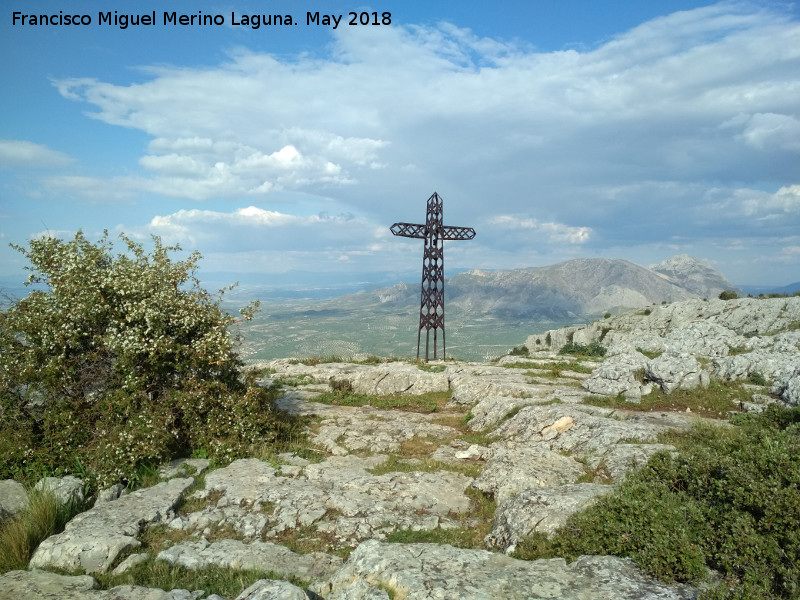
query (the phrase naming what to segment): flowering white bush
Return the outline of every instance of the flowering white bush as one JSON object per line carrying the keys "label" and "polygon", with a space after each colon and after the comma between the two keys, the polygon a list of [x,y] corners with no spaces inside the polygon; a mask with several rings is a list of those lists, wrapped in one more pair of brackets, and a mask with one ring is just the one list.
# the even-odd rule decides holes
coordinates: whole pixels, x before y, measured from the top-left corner
{"label": "flowering white bush", "polygon": [[[114,255],[107,232],[97,244],[89,243],[80,231],[71,242],[47,237],[31,241],[28,249],[15,246],[31,263],[28,283],[46,285],[46,291],[37,290],[0,312],[0,478],[34,470],[67,471],[78,469],[88,472],[102,482],[131,479],[139,465],[194,450],[223,454],[228,458],[241,452],[244,445],[270,435],[272,420],[268,393],[242,381],[239,362],[229,327],[238,320],[219,307],[224,289],[215,297],[204,290],[194,274],[201,255],[196,252],[179,262],[168,255],[179,247],[166,247],[155,237],[153,251],[147,254],[141,245],[122,235],[127,252]],[[251,318],[257,308],[257,302],[241,310],[243,319]]]}

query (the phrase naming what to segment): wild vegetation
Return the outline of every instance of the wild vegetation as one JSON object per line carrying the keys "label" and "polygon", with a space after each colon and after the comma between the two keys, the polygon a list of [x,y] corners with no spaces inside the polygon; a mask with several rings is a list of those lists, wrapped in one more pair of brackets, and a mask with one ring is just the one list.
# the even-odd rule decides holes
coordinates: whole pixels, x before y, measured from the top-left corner
{"label": "wild vegetation", "polygon": [[[224,290],[214,297],[201,287],[195,273],[201,254],[194,252],[182,261],[170,257],[181,248],[165,246],[155,237],[151,253],[126,236],[121,236],[127,251],[116,255],[107,233],[94,245],[80,231],[70,242],[48,237],[32,240],[29,248],[15,247],[30,261],[28,283],[36,288],[26,297],[11,304],[0,313],[0,435],[0,477],[32,482],[44,474],[76,473],[93,486],[104,486],[118,481],[135,485],[143,467],[193,453],[226,461],[245,454],[252,443],[275,438],[276,430],[270,392],[244,379],[235,346],[236,338],[228,328],[239,320],[219,307]],[[241,319],[253,317],[257,303],[241,310]]]}
{"label": "wild vegetation", "polygon": [[697,425],[687,433],[670,433],[661,440],[676,445],[680,452],[677,456],[665,452],[654,455],[645,468],[623,481],[614,492],[602,498],[592,507],[572,517],[552,540],[536,535],[524,541],[516,550],[516,557],[528,559],[557,556],[573,559],[581,554],[610,554],[632,557],[647,573],[664,581],[694,581],[706,577],[711,568],[724,578],[701,595],[706,600],[746,600],[800,598],[800,535],[796,524],[800,521],[800,408],[784,408],[773,405],[761,415],[743,415],[732,418],[734,427]]}

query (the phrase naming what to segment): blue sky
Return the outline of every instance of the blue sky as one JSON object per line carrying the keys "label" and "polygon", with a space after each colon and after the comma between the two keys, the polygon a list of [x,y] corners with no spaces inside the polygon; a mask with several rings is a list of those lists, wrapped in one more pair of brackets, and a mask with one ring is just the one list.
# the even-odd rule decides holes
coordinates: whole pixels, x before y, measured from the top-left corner
{"label": "blue sky", "polygon": [[[476,240],[446,244],[446,271],[542,266],[577,257],[625,258],[646,266],[681,252],[708,259],[736,284],[778,285],[800,280],[800,5],[775,1],[706,3],[685,1],[386,2],[367,5],[338,2],[79,2],[76,10],[48,0],[0,8],[0,80],[0,277],[23,275],[24,258],[7,246],[46,234],[70,238],[79,227],[93,240],[105,229],[146,241],[153,235],[203,254],[202,273],[230,280],[312,286],[317,282],[389,282],[419,278],[421,242],[392,237],[388,226],[397,221],[422,222],[427,198],[435,190],[444,198],[445,223],[476,228]],[[85,26],[14,26],[13,11],[29,14],[86,13],[93,23]],[[98,24],[98,11],[156,14],[157,25],[122,28]],[[225,25],[176,27],[162,22],[164,12],[222,15]],[[232,26],[232,15],[291,14],[298,26]],[[390,25],[346,26],[350,11],[392,13]],[[345,15],[338,28],[306,25],[306,12]]]}

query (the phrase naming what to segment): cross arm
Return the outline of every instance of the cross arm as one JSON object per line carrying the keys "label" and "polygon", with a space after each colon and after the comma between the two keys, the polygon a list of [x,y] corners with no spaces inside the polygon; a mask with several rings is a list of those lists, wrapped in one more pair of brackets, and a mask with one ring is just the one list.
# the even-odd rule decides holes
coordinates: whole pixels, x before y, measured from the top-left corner
{"label": "cross arm", "polygon": [[475,229],[468,227],[446,226],[442,228],[441,236],[443,240],[470,240],[474,238],[476,234]]}
{"label": "cross arm", "polygon": [[397,236],[416,238],[420,238],[424,239],[426,235],[426,229],[425,225],[418,224],[402,223],[403,222],[393,224],[390,229],[393,234]]}

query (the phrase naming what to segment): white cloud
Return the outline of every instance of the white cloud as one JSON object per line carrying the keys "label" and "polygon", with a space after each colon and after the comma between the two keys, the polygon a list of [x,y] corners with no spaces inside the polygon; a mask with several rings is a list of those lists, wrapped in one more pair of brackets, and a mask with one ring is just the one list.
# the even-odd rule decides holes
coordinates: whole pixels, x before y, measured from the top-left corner
{"label": "white cloud", "polygon": [[489,224],[505,230],[523,230],[528,231],[532,234],[541,234],[545,236],[552,242],[563,242],[573,244],[581,244],[589,241],[592,231],[590,227],[576,227],[554,222],[541,222],[531,218],[518,218],[511,215],[500,215],[489,220]]}
{"label": "white cloud", "polygon": [[787,151],[800,153],[800,120],[791,115],[768,113],[758,113],[748,117],[740,137],[750,145],[760,150],[772,148]]}
{"label": "white cloud", "polygon": [[23,140],[0,140],[0,166],[17,167],[28,167],[45,168],[62,167],[69,164],[73,161],[68,155],[51,149],[46,146]]}

